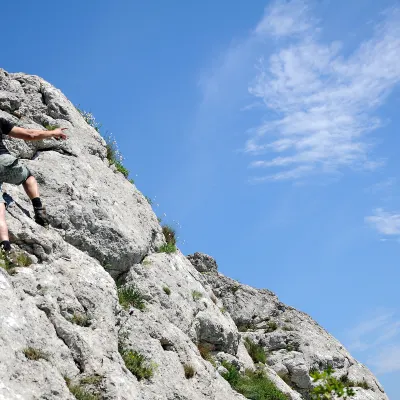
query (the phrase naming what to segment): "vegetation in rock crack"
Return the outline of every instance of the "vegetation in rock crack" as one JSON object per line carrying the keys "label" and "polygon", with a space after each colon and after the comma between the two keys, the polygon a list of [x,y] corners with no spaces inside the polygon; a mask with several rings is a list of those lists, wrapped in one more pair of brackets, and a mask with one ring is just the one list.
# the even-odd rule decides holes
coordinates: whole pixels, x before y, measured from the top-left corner
{"label": "vegetation in rock crack", "polygon": [[164,285],[163,290],[169,297],[171,293],[171,292],[170,288],[166,286],[165,287]]}
{"label": "vegetation in rock crack", "polygon": [[142,265],[147,266],[151,265],[152,264],[151,261],[150,261],[146,259],[142,261]]}
{"label": "vegetation in rock crack", "polygon": [[349,379],[346,375],[345,375],[341,377],[340,380],[346,387],[359,387],[368,390],[372,389],[371,388],[365,380],[361,381],[353,381]]}
{"label": "vegetation in rock crack", "polygon": [[80,380],[80,383],[84,385],[91,385],[96,386],[100,385],[100,384],[104,378],[103,376],[99,375],[92,375],[85,377]]}
{"label": "vegetation in rock crack", "polygon": [[235,366],[227,362],[223,362],[222,364],[228,371],[222,375],[228,382],[234,390],[241,394],[248,399],[257,400],[287,400],[287,396],[278,389],[275,385],[266,375],[262,370],[252,371],[248,370],[243,374],[240,373]]}
{"label": "vegetation in rock crack", "polygon": [[220,310],[221,313],[225,314],[227,311],[228,310],[224,307],[221,307]]}
{"label": "vegetation in rock crack", "polygon": [[250,331],[256,329],[255,323],[246,321],[247,322],[241,322],[237,324],[238,331],[241,332],[245,332]]}
{"label": "vegetation in rock crack", "polygon": [[[129,171],[123,164],[124,156],[123,158],[122,154],[119,149],[116,141],[111,132],[104,135],[102,134],[103,137],[106,142],[107,158],[110,164],[114,165],[118,171],[122,173],[127,179],[129,175]],[[97,132],[101,134],[101,129],[102,125],[98,123],[92,113],[81,109],[78,107],[76,107],[77,110],[85,120],[87,124],[94,128]]]}
{"label": "vegetation in rock crack", "polygon": [[4,269],[8,274],[13,275],[14,275],[15,271],[15,266],[9,258],[7,254],[4,250],[0,249],[0,267]]}
{"label": "vegetation in rock crack", "polygon": [[70,378],[66,377],[64,377],[64,379],[69,390],[74,397],[78,400],[100,400],[100,396],[98,394],[94,394],[89,391],[86,389],[80,384],[72,384],[72,382]]}
{"label": "vegetation in rock crack", "polygon": [[120,287],[118,290],[118,294],[119,302],[124,309],[128,309],[129,307],[133,307],[138,309],[142,311],[145,309],[145,304],[143,296],[141,292],[133,284],[129,284],[131,285]]}
{"label": "vegetation in rock crack", "polygon": [[203,296],[204,295],[200,292],[196,290],[193,290],[192,293],[192,297],[194,301],[196,301],[202,298]]}
{"label": "vegetation in rock crack", "polygon": [[188,364],[183,364],[184,372],[186,379],[190,379],[190,378],[194,377],[195,373],[195,369],[192,365]]}
{"label": "vegetation in rock crack", "polygon": [[28,267],[33,263],[32,260],[27,254],[23,253],[19,253],[16,255],[15,262],[16,264],[21,267]]}
{"label": "vegetation in rock crack", "polygon": [[199,351],[202,358],[207,361],[214,365],[215,365],[215,361],[212,355],[211,351],[213,350],[213,346],[211,344],[207,343],[200,342],[197,346]]}
{"label": "vegetation in rock crack", "polygon": [[44,127],[46,130],[51,131],[52,131],[59,128],[59,126],[57,125],[51,125],[45,124]]}
{"label": "vegetation in rock crack", "polygon": [[267,325],[267,328],[265,330],[266,333],[269,333],[274,331],[278,329],[278,326],[276,322],[274,321],[269,321]]}
{"label": "vegetation in rock crack", "polygon": [[176,246],[172,244],[167,244],[169,243],[162,245],[158,250],[159,253],[166,253],[168,254],[176,252]]}
{"label": "vegetation in rock crack", "polygon": [[165,225],[161,227],[166,241],[166,244],[165,244],[159,248],[158,252],[172,253],[176,251],[176,233],[174,229],[168,225]]}
{"label": "vegetation in rock crack", "polygon": [[157,364],[152,363],[148,358],[136,351],[131,350],[127,350],[122,348],[120,351],[121,357],[123,358],[125,365],[130,372],[137,377],[138,380],[145,379],[150,379],[154,374],[155,369]]}
{"label": "vegetation in rock crack", "polygon": [[261,363],[265,364],[267,359],[266,354],[262,346],[254,342],[248,337],[246,337],[244,341],[245,346],[248,352],[254,363]]}
{"label": "vegetation in rock crack", "polygon": [[26,348],[23,351],[24,354],[27,359],[37,361],[41,359],[48,360],[48,355],[41,350],[36,348],[30,347]]}
{"label": "vegetation in rock crack", "polygon": [[145,196],[145,198],[150,205],[154,204],[153,203],[152,199],[148,196]]}
{"label": "vegetation in rock crack", "polygon": [[230,287],[231,292],[234,294],[236,294],[236,292],[240,289],[240,285],[236,283]]}
{"label": "vegetation in rock crack", "polygon": [[89,316],[85,314],[81,313],[74,313],[70,320],[70,322],[83,327],[88,327],[91,325],[91,321]]}
{"label": "vegetation in rock crack", "polygon": [[355,391],[340,380],[332,376],[334,371],[330,366],[324,371],[311,371],[310,375],[313,379],[314,383],[320,383],[312,389],[310,393],[311,399],[316,400],[327,400],[339,398],[348,398],[355,395]]}

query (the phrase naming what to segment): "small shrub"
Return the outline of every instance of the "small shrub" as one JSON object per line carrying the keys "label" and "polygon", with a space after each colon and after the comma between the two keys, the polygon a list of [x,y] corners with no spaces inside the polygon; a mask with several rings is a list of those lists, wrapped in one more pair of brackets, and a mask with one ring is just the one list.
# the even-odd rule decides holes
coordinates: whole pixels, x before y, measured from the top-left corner
{"label": "small shrub", "polygon": [[90,112],[85,111],[78,106],[78,107],[76,107],[77,110],[81,115],[87,124],[94,128],[99,134],[102,125],[97,122],[93,114]]}
{"label": "small shrub", "polygon": [[266,360],[266,355],[264,350],[262,346],[253,342],[250,338],[246,337],[244,343],[247,350],[254,363],[261,363],[265,364]]}
{"label": "small shrub", "polygon": [[193,366],[189,364],[183,364],[184,372],[186,379],[188,379],[193,378],[195,374],[195,370]]}
{"label": "small shrub", "polygon": [[284,322],[289,323],[292,321],[288,318],[285,318]]}
{"label": "small shrub", "polygon": [[227,369],[228,372],[222,374],[222,376],[231,386],[235,386],[238,382],[239,381],[241,376],[239,370],[232,364],[226,361],[222,361],[222,366]]}
{"label": "small shrub", "polygon": [[286,346],[286,350],[289,352],[291,352],[295,350],[294,346],[292,344],[288,343]]}
{"label": "small shrub", "polygon": [[92,375],[85,377],[80,380],[80,383],[84,385],[92,385],[96,386],[100,385],[100,384],[104,378],[103,376],[97,375]]}
{"label": "small shrub", "polygon": [[170,244],[169,243],[162,245],[158,250],[159,253],[166,253],[168,254],[176,252],[176,246],[174,244]]}
{"label": "small shrub", "polygon": [[277,330],[278,326],[276,322],[274,321],[269,321],[267,325],[267,328],[265,330],[266,333],[270,333],[276,330]]}
{"label": "small shrub", "polygon": [[171,292],[170,288],[166,286],[165,287],[164,285],[163,290],[169,297],[171,293]]}
{"label": "small shrub", "polygon": [[355,395],[354,390],[350,387],[346,386],[341,380],[339,380],[332,376],[334,370],[329,366],[326,370],[322,372],[316,371],[310,373],[310,375],[313,379],[315,383],[320,382],[320,384],[311,390],[311,399],[316,400],[335,399],[333,398],[340,397],[347,398]]}
{"label": "small shrub", "polygon": [[230,288],[230,289],[233,294],[237,294],[235,293],[240,289],[240,285],[236,283],[237,284],[232,285]]}
{"label": "small shrub", "polygon": [[128,179],[128,180],[133,186],[135,183],[135,182],[133,178]]}
{"label": "small shrub", "polygon": [[127,368],[132,374],[136,376],[138,380],[145,379],[150,379],[154,374],[156,366],[155,364],[150,362],[145,356],[136,351],[130,350],[122,350],[121,355],[124,361]]}
{"label": "small shrub", "polygon": [[55,125],[49,125],[45,124],[44,127],[46,130],[51,131],[52,131],[59,128],[59,126]]}
{"label": "small shrub", "polygon": [[96,394],[93,394],[86,390],[83,386],[79,385],[74,385],[72,384],[70,379],[66,377],[64,377],[65,380],[68,388],[73,396],[78,400],[100,400],[100,396]]}
{"label": "small shrub", "polygon": [[89,316],[85,314],[79,313],[74,313],[71,319],[70,320],[71,323],[84,327],[88,327],[91,325],[91,321]]}
{"label": "small shrub", "polygon": [[245,397],[254,400],[287,400],[287,396],[278,389],[275,385],[265,374],[262,370],[258,371],[253,371],[247,370],[244,374],[240,374],[236,367],[228,363],[223,363],[223,366],[229,371],[222,375],[230,384],[232,388]]}
{"label": "small shrub", "polygon": [[215,365],[215,362],[211,352],[213,350],[213,346],[211,344],[207,343],[201,343],[203,342],[197,344],[197,346],[201,356],[203,359]]}
{"label": "small shrub", "polygon": [[142,311],[145,309],[145,304],[143,296],[141,292],[133,285],[121,287],[118,290],[118,295],[119,301],[121,305],[124,309],[128,309],[130,307],[134,307]]}
{"label": "small shrub", "polygon": [[14,275],[16,271],[15,270],[15,266],[11,260],[9,258],[6,252],[1,248],[0,251],[0,267],[4,269],[10,275]]}
{"label": "small shrub", "polygon": [[164,225],[163,227],[162,225],[162,231],[166,240],[167,244],[176,245],[176,233],[174,229],[168,225]]}
{"label": "small shrub", "polygon": [[220,310],[221,313],[225,314],[227,311],[228,310],[224,307],[221,307]]}
{"label": "small shrub", "polygon": [[27,347],[29,348],[25,348],[23,351],[24,354],[27,359],[37,361],[41,359],[48,360],[48,355],[39,349],[38,349],[31,347]]}
{"label": "small shrub", "polygon": [[193,290],[192,293],[192,297],[194,301],[196,301],[202,298],[203,296],[204,295],[200,292],[196,290]]}
{"label": "small shrub", "polygon": [[150,205],[154,204],[153,203],[152,199],[150,197],[146,196],[145,197],[145,198]]}
{"label": "small shrub", "polygon": [[[372,389],[371,388],[365,380],[359,381],[355,381],[349,380],[347,376],[343,376],[340,378],[340,382],[346,387],[359,387],[368,390]],[[310,373],[311,375],[311,370]]]}
{"label": "small shrub", "polygon": [[19,253],[16,257],[15,262],[18,266],[23,267],[28,267],[33,263],[32,260],[27,254],[23,253]]}
{"label": "small shrub", "polygon": [[239,332],[245,332],[250,331],[256,329],[256,325],[255,327],[254,323],[246,321],[247,322],[239,323],[237,326]]}

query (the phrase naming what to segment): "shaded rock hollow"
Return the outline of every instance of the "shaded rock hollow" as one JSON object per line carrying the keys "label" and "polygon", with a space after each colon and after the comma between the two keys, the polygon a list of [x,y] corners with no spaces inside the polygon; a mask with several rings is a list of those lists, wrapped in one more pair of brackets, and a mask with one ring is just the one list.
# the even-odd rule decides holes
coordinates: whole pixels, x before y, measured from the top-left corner
{"label": "shaded rock hollow", "polygon": [[[33,262],[29,267],[18,267],[12,275],[0,269],[0,400],[74,399],[64,377],[77,384],[94,376],[99,377],[95,390],[101,399],[177,400],[242,399],[218,373],[222,360],[230,361],[242,369],[255,367],[244,345],[246,337],[262,346],[267,354],[266,373],[290,399],[308,399],[311,386],[310,369],[334,366],[338,377],[344,376],[355,382],[366,381],[368,388],[356,387],[356,400],[387,400],[382,387],[370,371],[351,356],[342,345],[307,315],[283,304],[269,290],[258,290],[234,281],[218,273],[215,259],[200,253],[186,257],[178,251],[170,254],[156,252],[165,242],[158,220],[142,193],[111,166],[107,160],[105,142],[61,92],[39,77],[0,71],[0,116],[21,126],[42,129],[46,124],[68,128],[69,139],[65,142],[50,140],[35,142],[7,139],[6,144],[12,153],[23,159],[39,181],[52,226],[46,230],[33,222],[31,206],[21,187],[2,185],[16,202],[8,210],[6,217],[14,247],[30,257]],[[126,367],[117,348],[122,339],[124,346],[148,357],[156,366],[153,378],[138,380]],[[118,300],[116,281],[135,285],[144,296],[145,310],[122,308]],[[208,345],[215,361],[211,363],[201,357],[197,344]],[[39,349],[46,357],[31,361],[23,352],[28,348]],[[192,378],[185,377],[184,365],[191,365],[195,372]],[[76,324],[76,316],[85,316],[85,324]]]}

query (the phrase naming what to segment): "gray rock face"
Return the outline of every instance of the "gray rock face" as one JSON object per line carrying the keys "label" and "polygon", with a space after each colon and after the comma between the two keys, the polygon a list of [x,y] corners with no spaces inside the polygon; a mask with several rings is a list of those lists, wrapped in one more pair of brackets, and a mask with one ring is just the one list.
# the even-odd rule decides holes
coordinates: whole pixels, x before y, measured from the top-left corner
{"label": "gray rock face", "polygon": [[197,252],[192,255],[188,255],[187,258],[196,269],[198,271],[204,273],[202,272],[216,273],[218,268],[215,259],[208,255],[203,253]]}
{"label": "gray rock face", "polygon": [[[0,69],[0,115],[22,126],[41,129],[47,124],[68,127],[69,138],[65,143],[52,140],[30,143],[7,138],[7,147],[25,162],[38,179],[51,221],[51,228],[45,229],[33,223],[31,206],[21,187],[7,185],[3,187],[16,201],[7,211],[7,221],[14,250],[23,255],[19,267],[7,270],[7,264],[0,260],[0,315],[0,400],[73,400],[76,388],[97,394],[101,400],[208,400],[245,399],[232,389],[221,375],[225,372],[222,361],[230,362],[242,371],[256,368],[243,342],[246,337],[262,345],[268,354],[267,364],[262,367],[271,380],[292,400],[307,399],[311,383],[309,376],[310,368],[332,365],[338,374],[356,382],[365,380],[371,389],[357,388],[356,399],[383,400],[387,398],[374,376],[353,358],[338,342],[306,315],[281,303],[272,292],[256,290],[218,274],[215,260],[199,252],[187,258],[178,251],[172,254],[156,253],[164,240],[157,218],[143,195],[108,163],[104,141],[61,92],[39,77],[8,73]],[[138,352],[149,361],[154,375],[148,379],[143,379],[129,371],[121,355],[122,349]],[[134,307],[125,309],[119,304],[117,283],[122,288],[132,288],[145,307],[142,311]]]}

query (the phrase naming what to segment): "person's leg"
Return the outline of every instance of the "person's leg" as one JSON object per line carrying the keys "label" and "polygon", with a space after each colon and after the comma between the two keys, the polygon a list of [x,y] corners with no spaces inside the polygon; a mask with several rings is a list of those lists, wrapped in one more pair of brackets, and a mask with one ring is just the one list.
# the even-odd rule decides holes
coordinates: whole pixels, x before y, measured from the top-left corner
{"label": "person's leg", "polygon": [[5,215],[6,210],[4,201],[3,203],[2,201],[0,204],[0,249],[2,248],[3,250],[8,251],[11,249],[9,239],[8,230],[6,222]]}
{"label": "person's leg", "polygon": [[34,176],[30,175],[25,181],[23,184],[24,189],[26,193],[29,197],[32,200],[36,198],[39,198],[39,191],[37,182]]}
{"label": "person's leg", "polygon": [[49,223],[45,208],[43,205],[39,196],[39,191],[38,184],[34,176],[30,175],[23,183],[24,190],[31,200],[34,208],[35,218],[35,222],[42,226],[48,226]]}

